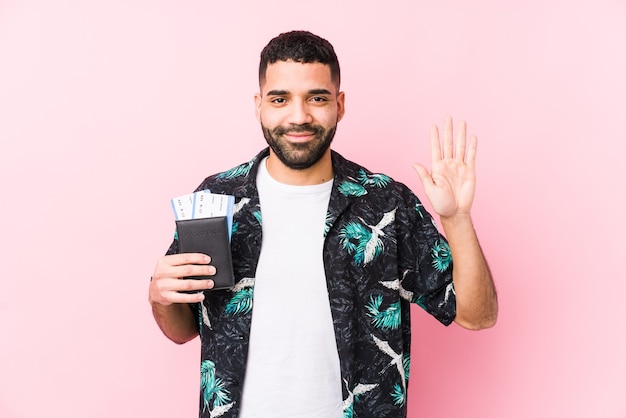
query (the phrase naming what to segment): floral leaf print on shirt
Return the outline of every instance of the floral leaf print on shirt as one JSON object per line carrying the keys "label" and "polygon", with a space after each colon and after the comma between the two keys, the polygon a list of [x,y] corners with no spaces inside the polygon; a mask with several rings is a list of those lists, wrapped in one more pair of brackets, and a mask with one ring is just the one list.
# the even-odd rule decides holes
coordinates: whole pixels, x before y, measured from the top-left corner
{"label": "floral leaf print on shirt", "polygon": [[261,211],[257,210],[258,211],[253,212],[253,215],[255,219],[256,219],[258,223],[262,225],[262,216]]}
{"label": "floral leaf print on shirt", "polygon": [[324,237],[326,237],[332,225],[333,219],[333,215],[329,212],[327,212],[326,215],[325,220],[324,233]]}
{"label": "floral leaf print on shirt", "polygon": [[338,186],[339,192],[346,196],[351,197],[358,197],[366,195],[368,193],[365,187],[359,184],[348,181],[345,181]]}
{"label": "floral leaf print on shirt", "polygon": [[235,294],[228,303],[225,309],[226,315],[231,315],[246,314],[252,311],[252,300],[253,288],[249,288],[240,291]]}
{"label": "floral leaf print on shirt", "polygon": [[417,298],[416,296],[412,302],[418,305],[425,310],[427,309],[427,307],[424,301],[424,295],[419,295]]}
{"label": "floral leaf print on shirt", "polygon": [[217,175],[216,178],[219,179],[230,179],[241,176],[247,176],[249,173],[256,160],[256,157],[250,161],[230,169],[224,172]]}
{"label": "floral leaf print on shirt", "polygon": [[361,169],[359,173],[358,181],[359,181],[361,185],[366,186],[372,186],[380,188],[386,187],[391,181],[391,179],[389,176],[382,174],[370,174],[368,175],[365,171]]}
{"label": "floral leaf print on shirt", "polygon": [[[404,388],[398,384],[394,384],[393,390],[390,394],[393,400],[395,405],[403,406],[406,401],[406,384]],[[409,378],[410,368],[410,357],[409,353],[405,353],[402,360],[405,376],[405,382],[408,382]]]}
{"label": "floral leaf print on shirt", "polygon": [[341,183],[338,187],[339,192],[348,197],[359,197],[368,194],[367,187],[375,187],[382,188],[387,186],[391,182],[391,178],[383,174],[369,174],[361,168],[357,179],[348,178],[353,181],[346,180]]}
{"label": "floral leaf print on shirt", "polygon": [[[226,407],[230,401],[229,391],[224,388],[222,380],[216,377],[216,370],[215,365],[211,360],[206,360],[201,363],[201,388],[203,400],[203,410],[206,410],[212,402],[215,407]],[[215,416],[212,412],[210,416]]]}
{"label": "floral leaf print on shirt", "polygon": [[225,312],[228,316],[251,313],[252,308],[254,278],[244,278],[235,285],[231,291],[235,293],[226,306]]}
{"label": "floral leaf print on shirt", "polygon": [[403,355],[403,359],[402,361],[405,374],[405,381],[408,382],[410,373],[410,353],[404,353]]}
{"label": "floral leaf print on shirt", "polygon": [[406,400],[406,396],[402,387],[398,384],[394,384],[393,390],[390,395],[393,399],[394,404],[398,406],[403,406]]}
{"label": "floral leaf print on shirt", "polygon": [[433,258],[432,265],[438,272],[443,272],[447,270],[451,263],[452,257],[449,245],[446,241],[438,240],[435,244],[431,250],[431,254]]}
{"label": "floral leaf print on shirt", "polygon": [[350,222],[342,228],[339,234],[341,241],[341,243],[348,253],[354,256],[354,260],[356,264],[363,264],[365,246],[371,236],[371,234],[365,226],[359,223],[354,222]]}
{"label": "floral leaf print on shirt", "polygon": [[377,297],[370,296],[370,302],[366,307],[368,315],[371,319],[372,324],[379,329],[397,329],[401,323],[401,307],[399,301],[392,304],[386,309],[384,311],[380,311],[383,299],[381,295],[375,296]]}
{"label": "floral leaf print on shirt", "polygon": [[353,222],[346,224],[339,234],[343,246],[354,258],[355,263],[365,266],[381,254],[384,249],[384,245],[381,237],[386,237],[386,233],[382,230],[395,220],[395,209],[384,214],[380,222],[376,225],[368,225],[360,216],[359,218],[364,224]]}

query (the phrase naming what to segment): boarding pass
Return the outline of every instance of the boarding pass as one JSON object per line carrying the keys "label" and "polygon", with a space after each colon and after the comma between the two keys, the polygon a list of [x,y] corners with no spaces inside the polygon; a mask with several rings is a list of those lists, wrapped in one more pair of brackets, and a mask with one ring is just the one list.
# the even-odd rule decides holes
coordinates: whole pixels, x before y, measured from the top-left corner
{"label": "boarding pass", "polygon": [[234,196],[228,195],[211,193],[210,190],[203,190],[170,199],[176,220],[182,220],[199,219],[223,216],[227,217],[228,230],[231,231],[234,206]]}

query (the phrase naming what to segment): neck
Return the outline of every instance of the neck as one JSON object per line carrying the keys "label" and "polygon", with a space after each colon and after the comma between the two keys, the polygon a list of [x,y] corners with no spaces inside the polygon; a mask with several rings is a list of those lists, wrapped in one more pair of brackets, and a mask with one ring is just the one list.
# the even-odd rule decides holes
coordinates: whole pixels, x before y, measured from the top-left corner
{"label": "neck", "polygon": [[327,153],[317,162],[311,167],[304,169],[295,169],[288,167],[281,162],[275,154],[271,151],[266,163],[267,171],[276,181],[290,185],[302,186],[320,184],[328,181],[332,179],[334,174],[329,149]]}

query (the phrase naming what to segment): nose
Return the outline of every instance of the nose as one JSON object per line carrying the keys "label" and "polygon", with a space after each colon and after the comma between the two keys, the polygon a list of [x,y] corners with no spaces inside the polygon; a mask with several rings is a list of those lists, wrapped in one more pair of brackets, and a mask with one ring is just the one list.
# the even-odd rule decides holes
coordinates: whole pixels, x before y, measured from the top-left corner
{"label": "nose", "polygon": [[313,122],[313,119],[309,107],[305,100],[295,100],[292,102],[291,111],[289,117],[289,123],[296,125],[300,125]]}

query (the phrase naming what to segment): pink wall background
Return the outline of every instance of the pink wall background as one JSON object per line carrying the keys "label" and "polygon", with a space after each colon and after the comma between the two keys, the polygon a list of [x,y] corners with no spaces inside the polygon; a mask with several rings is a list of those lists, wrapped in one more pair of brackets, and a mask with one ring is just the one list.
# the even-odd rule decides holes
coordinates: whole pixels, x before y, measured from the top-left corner
{"label": "pink wall background", "polygon": [[264,144],[253,110],[258,54],[267,41],[277,33],[296,28],[309,29],[333,41],[341,60],[348,109],[335,140],[335,149],[377,171],[386,172],[423,194],[411,163],[428,160],[428,128],[448,114],[468,120],[470,132],[479,136],[479,183],[473,218],[497,281],[501,310],[496,328],[474,334],[454,326],[443,328],[416,307],[409,417],[441,417],[626,417],[626,352],[624,246],[626,204],[623,193],[626,107],[626,2],[617,0],[437,1],[242,1],[0,0],[0,230],[2,234],[0,273],[0,416],[8,418],[115,417],[194,417],[197,411],[199,341],[178,347],[164,338],[153,322],[147,300],[147,283],[157,257],[165,251],[174,229],[168,198],[191,191],[205,176],[248,159]]}

